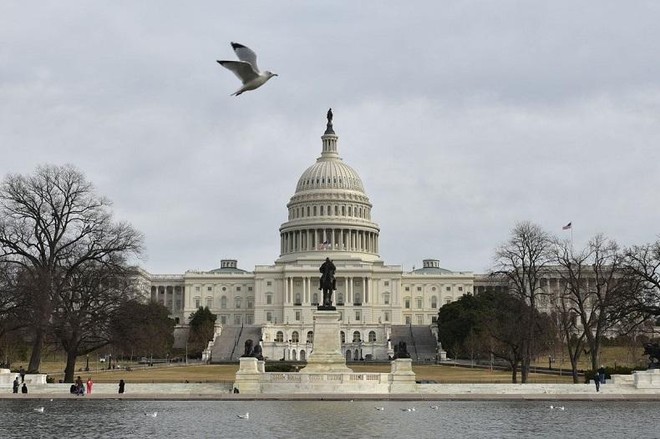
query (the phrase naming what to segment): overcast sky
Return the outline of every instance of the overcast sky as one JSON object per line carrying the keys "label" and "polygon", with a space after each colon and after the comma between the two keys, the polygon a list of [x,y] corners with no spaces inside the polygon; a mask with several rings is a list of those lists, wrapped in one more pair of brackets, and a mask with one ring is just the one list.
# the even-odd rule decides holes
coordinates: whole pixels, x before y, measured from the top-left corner
{"label": "overcast sky", "polygon": [[[660,2],[654,1],[361,1],[75,1],[63,0],[34,2],[3,0],[0,4],[0,173],[33,173],[37,165],[71,163],[82,171],[102,195],[112,199],[116,218],[130,222],[145,235],[146,253],[141,265],[151,273],[181,273],[189,269],[214,269],[225,258],[238,259],[242,269],[272,263],[279,255],[279,227],[287,218],[286,206],[302,173],[320,155],[327,108],[332,107],[341,158],[359,173],[373,205],[372,218],[380,227],[380,254],[386,264],[420,267],[423,258],[438,258],[443,268],[484,273],[491,266],[494,249],[506,240],[517,221],[529,220],[562,237],[562,226],[572,221],[575,246],[581,246],[596,233],[603,233],[624,245],[648,243],[660,235]],[[229,41],[244,43],[258,53],[259,68],[280,74],[258,90],[235,97],[230,96],[241,84],[215,60],[235,58]]]}

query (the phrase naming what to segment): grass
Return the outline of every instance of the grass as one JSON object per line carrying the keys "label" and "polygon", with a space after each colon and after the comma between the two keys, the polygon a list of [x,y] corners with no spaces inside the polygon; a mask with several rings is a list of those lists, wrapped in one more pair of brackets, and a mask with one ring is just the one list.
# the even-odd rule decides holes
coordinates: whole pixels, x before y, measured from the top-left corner
{"label": "grass", "polygon": [[[222,365],[189,365],[177,364],[148,366],[139,365],[135,362],[119,362],[123,369],[115,370],[107,370],[107,364],[98,362],[90,357],[90,371],[85,373],[86,357],[78,357],[74,376],[80,375],[85,381],[89,376],[96,382],[118,382],[120,378],[133,383],[181,383],[186,381],[193,382],[233,382],[238,368],[238,364]],[[507,371],[491,371],[487,369],[459,367],[447,365],[421,364],[412,366],[418,380],[425,380],[443,383],[511,383],[511,373]],[[601,363],[607,366],[646,366],[646,358],[642,348],[606,347],[602,350]],[[52,357],[41,364],[41,372],[46,373],[57,381],[63,378],[64,360]],[[390,373],[390,365],[383,363],[352,363],[348,366],[356,372]],[[536,373],[530,373],[529,383],[552,383],[573,382],[566,374],[562,376]],[[590,370],[591,366],[586,355],[580,363],[579,369]],[[546,368],[548,364],[546,356],[532,366]],[[570,370],[570,364],[566,355],[562,366],[563,370]],[[556,370],[560,365],[560,358],[556,358],[552,365]],[[18,369],[22,363],[16,362],[13,367]],[[130,367],[132,371],[127,371],[125,367]]]}

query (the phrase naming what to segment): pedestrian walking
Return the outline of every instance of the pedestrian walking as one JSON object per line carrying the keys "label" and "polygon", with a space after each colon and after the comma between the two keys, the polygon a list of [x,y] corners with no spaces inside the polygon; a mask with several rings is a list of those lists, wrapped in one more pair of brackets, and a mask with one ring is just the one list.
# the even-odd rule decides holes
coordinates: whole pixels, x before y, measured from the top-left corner
{"label": "pedestrian walking", "polygon": [[602,364],[598,370],[598,378],[601,384],[605,384],[605,376],[606,372],[604,367]]}
{"label": "pedestrian walking", "polygon": [[599,392],[600,388],[600,379],[598,375],[596,374],[594,374],[593,380],[595,384],[596,388],[596,391]]}
{"label": "pedestrian walking", "polygon": [[26,372],[22,365],[19,370],[19,372],[21,379],[21,383],[24,383],[25,381],[25,376]]}
{"label": "pedestrian walking", "polygon": [[121,379],[119,383],[118,393],[121,394],[123,394],[125,390],[125,383],[123,379]]}
{"label": "pedestrian walking", "polygon": [[91,377],[89,377],[86,383],[87,390],[87,394],[90,395],[92,392],[92,388],[94,383],[93,382]]}

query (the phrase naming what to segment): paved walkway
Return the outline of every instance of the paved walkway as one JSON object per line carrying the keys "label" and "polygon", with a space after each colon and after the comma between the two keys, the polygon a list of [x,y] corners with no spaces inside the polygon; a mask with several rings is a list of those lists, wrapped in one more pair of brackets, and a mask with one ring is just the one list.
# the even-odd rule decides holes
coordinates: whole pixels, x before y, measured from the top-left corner
{"label": "paved walkway", "polygon": [[292,393],[266,394],[236,394],[231,392],[231,387],[226,384],[201,383],[167,384],[126,383],[126,393],[120,395],[116,384],[96,383],[92,395],[76,396],[69,393],[69,384],[57,384],[33,385],[28,394],[13,394],[10,387],[0,386],[0,399],[115,399],[138,400],[261,400],[266,401],[289,400],[370,400],[413,401],[472,400],[629,400],[660,401],[660,389],[636,389],[632,386],[611,384],[601,385],[601,392],[596,392],[595,386],[586,384],[420,384],[419,391],[414,393],[391,394],[341,393],[322,394]]}

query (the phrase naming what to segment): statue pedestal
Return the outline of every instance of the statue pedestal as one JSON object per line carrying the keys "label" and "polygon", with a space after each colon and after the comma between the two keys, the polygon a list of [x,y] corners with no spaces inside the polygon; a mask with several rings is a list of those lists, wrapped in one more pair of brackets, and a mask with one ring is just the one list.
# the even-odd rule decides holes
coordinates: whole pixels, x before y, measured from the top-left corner
{"label": "statue pedestal", "polygon": [[341,353],[341,349],[339,312],[327,310],[314,311],[314,336],[313,349],[308,358],[307,362],[307,366],[300,370],[300,373],[326,373],[330,372],[345,373],[352,373],[352,370],[346,366],[346,362],[344,357]]}

